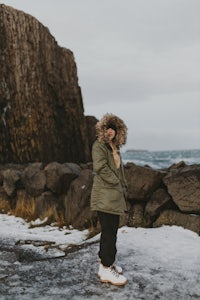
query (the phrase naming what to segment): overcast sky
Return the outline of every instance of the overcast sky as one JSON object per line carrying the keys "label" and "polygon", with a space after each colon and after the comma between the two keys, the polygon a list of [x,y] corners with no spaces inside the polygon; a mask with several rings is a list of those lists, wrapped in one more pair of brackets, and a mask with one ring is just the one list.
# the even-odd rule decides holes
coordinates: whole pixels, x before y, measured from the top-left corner
{"label": "overcast sky", "polygon": [[124,149],[130,148],[154,150],[189,149],[200,149],[200,16],[200,0],[194,0],[60,0],[6,0],[0,2],[21,10],[34,16],[50,30],[60,46],[70,49],[74,54],[75,60],[77,65],[79,82],[82,92],[85,115],[92,115],[99,119],[107,112],[116,114],[124,120],[128,127],[128,141]]}

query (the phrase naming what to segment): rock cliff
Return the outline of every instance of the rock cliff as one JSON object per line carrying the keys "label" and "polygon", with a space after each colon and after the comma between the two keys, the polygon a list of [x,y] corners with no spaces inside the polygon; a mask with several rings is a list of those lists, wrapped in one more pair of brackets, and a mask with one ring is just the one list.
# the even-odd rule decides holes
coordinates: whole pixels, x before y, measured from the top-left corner
{"label": "rock cliff", "polygon": [[70,50],[60,47],[47,28],[43,26],[40,22],[33,17],[23,12],[1,4],[0,7],[0,163],[17,163],[36,162],[40,161],[45,162],[56,161],[61,163],[66,161],[77,162],[84,162],[90,159],[89,143],[87,133],[87,128],[82,99],[81,90],[78,84],[77,69],[73,54]]}

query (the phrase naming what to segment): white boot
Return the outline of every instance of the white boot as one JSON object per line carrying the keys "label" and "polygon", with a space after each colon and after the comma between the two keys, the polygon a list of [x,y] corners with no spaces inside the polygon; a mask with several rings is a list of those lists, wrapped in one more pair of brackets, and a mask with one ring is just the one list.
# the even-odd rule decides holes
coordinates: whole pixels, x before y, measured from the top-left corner
{"label": "white boot", "polygon": [[[123,274],[123,271],[121,267],[113,264],[112,266],[118,274]],[[101,261],[99,265],[98,275],[99,279],[101,277],[101,273],[103,268],[103,264],[102,266]]]}
{"label": "white boot", "polygon": [[115,269],[118,274],[123,274],[123,272],[122,267],[118,266],[114,264],[111,266]]}
{"label": "white boot", "polygon": [[121,275],[118,273],[116,271],[112,266],[110,267],[105,267],[102,265],[100,280],[100,281],[105,283],[109,282],[113,284],[118,286],[125,285],[127,283],[127,279],[122,275]]}

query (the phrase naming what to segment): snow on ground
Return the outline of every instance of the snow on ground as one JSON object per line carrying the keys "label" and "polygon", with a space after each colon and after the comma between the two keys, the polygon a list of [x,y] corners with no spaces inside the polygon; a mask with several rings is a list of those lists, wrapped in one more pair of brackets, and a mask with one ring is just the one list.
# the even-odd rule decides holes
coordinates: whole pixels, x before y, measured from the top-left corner
{"label": "snow on ground", "polygon": [[[0,214],[0,242],[14,244],[19,240],[37,240],[53,241],[58,245],[64,245],[88,243],[88,247],[83,248],[76,252],[70,254],[66,257],[57,258],[62,251],[56,249],[50,256],[56,258],[49,261],[35,261],[27,263],[19,263],[19,267],[15,265],[15,271],[13,271],[13,264],[8,262],[8,272],[2,267],[3,274],[0,280],[0,287],[3,279],[2,291],[0,288],[0,299],[31,299],[39,297],[38,299],[63,299],[143,299],[181,300],[200,299],[200,237],[194,232],[175,226],[165,226],[153,229],[121,227],[118,231],[117,249],[118,247],[117,262],[124,268],[124,274],[128,280],[127,285],[123,288],[116,287],[106,284],[100,283],[96,275],[98,267],[97,258],[99,235],[89,240],[85,241],[88,232],[87,230],[81,231],[65,228],[61,230],[58,227],[48,226],[30,229],[28,223],[21,219],[13,216],[3,215]],[[5,253],[0,250],[0,262],[2,266],[6,264],[3,260]],[[38,247],[31,246],[32,251],[38,252]],[[45,253],[43,247],[40,247],[40,254]],[[11,277],[9,267],[14,273]],[[30,245],[25,245],[22,247],[30,247]],[[31,267],[31,273],[28,272]],[[10,261],[16,260],[12,258]],[[16,298],[12,298],[14,294]],[[8,296],[3,297],[4,294]]]}
{"label": "snow on ground", "polygon": [[69,229],[65,227],[61,229],[56,226],[50,226],[50,225],[42,227],[38,227],[30,228],[32,224],[33,225],[38,225],[44,221],[37,220],[33,222],[28,223],[21,218],[10,215],[0,214],[0,235],[3,239],[3,237],[7,237],[11,238],[15,240],[20,239],[24,239],[41,240],[52,241],[61,244],[65,243],[66,244],[75,244],[79,243],[85,239],[88,233],[88,230],[80,231],[73,229]]}
{"label": "snow on ground", "polygon": [[[15,243],[19,241],[28,241],[26,240],[35,241],[43,241],[55,243],[55,246],[48,251],[48,257],[53,256],[62,256],[66,254],[61,250],[70,245],[77,245],[84,241],[88,234],[88,230],[79,231],[73,228],[69,229],[65,227],[61,228],[54,226],[46,225],[48,226],[30,228],[33,225],[39,225],[46,220],[38,220],[28,223],[21,218],[10,215],[0,214],[0,235],[1,239],[7,239],[11,240]],[[30,249],[39,253],[47,256],[45,246],[35,247],[31,244],[25,244],[24,248]],[[55,247],[57,244],[59,247]]]}

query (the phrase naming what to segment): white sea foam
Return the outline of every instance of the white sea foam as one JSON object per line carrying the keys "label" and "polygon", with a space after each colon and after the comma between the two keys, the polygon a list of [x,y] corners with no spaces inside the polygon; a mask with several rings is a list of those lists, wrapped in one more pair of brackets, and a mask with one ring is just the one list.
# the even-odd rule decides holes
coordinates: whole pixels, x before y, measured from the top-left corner
{"label": "white sea foam", "polygon": [[179,150],[163,151],[128,151],[124,153],[122,153],[122,158],[125,165],[128,162],[132,162],[138,165],[142,166],[147,165],[155,169],[167,168],[173,164],[178,162],[183,161],[188,165],[196,164],[200,164],[200,150],[196,149],[194,150],[183,150],[177,151]]}

